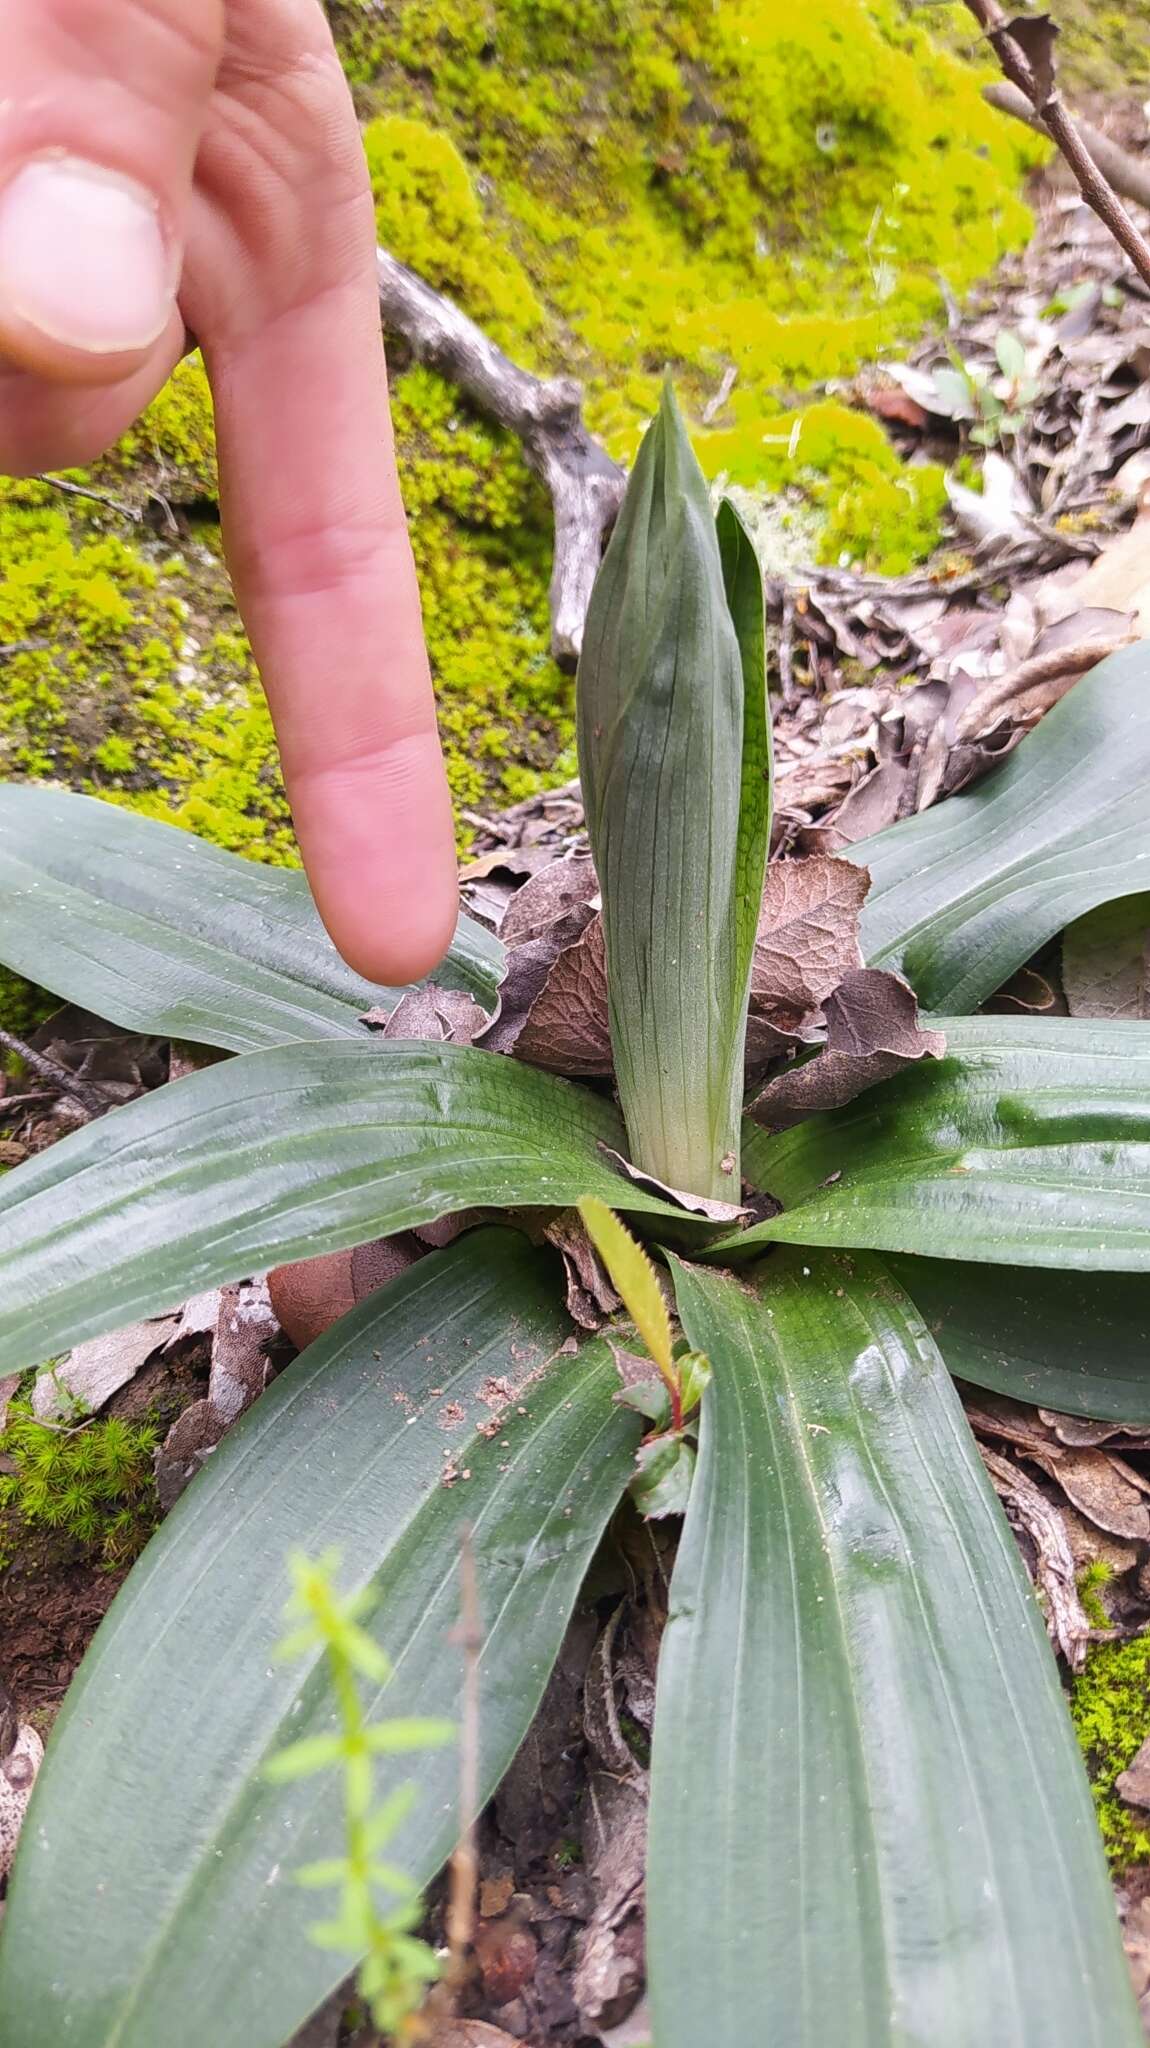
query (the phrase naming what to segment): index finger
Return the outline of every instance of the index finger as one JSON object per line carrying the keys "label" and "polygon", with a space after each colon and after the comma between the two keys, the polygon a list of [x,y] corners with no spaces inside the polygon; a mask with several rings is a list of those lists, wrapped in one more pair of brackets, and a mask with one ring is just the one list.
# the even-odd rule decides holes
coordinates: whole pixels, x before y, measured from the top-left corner
{"label": "index finger", "polygon": [[202,335],[216,409],[227,554],[238,602],[268,694],[298,839],[320,912],[342,955],[366,977],[394,984],[417,978],[433,968],[449,946],[459,912],[452,818],[437,729],[417,585],[396,474],[376,288],[374,223],[367,189],[365,210],[353,204],[315,224],[325,257],[284,308],[236,333]]}

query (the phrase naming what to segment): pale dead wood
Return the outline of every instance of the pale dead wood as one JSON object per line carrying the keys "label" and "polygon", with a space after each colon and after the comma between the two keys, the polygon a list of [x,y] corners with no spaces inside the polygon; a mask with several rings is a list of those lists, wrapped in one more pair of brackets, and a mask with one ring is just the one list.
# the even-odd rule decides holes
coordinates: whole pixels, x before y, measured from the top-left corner
{"label": "pale dead wood", "polygon": [[100,1114],[111,1106],[111,1099],[97,1084],[87,1081],[53,1058],[37,1050],[6,1029],[0,1028],[0,1047],[16,1055],[27,1067],[72,1101],[86,1117]]}
{"label": "pale dead wood", "polygon": [[[1101,131],[1076,116],[1078,133],[1098,168],[1121,196],[1150,210],[1150,163],[1124,149]],[[1004,81],[989,84],[983,88],[983,97],[992,106],[1013,116],[1038,133],[1046,136],[1050,133],[1045,122],[1019,87]]]}
{"label": "pale dead wood", "polygon": [[1003,711],[1025,693],[1047,685],[1062,685],[1061,695],[1086,673],[1105,659],[1137,640],[1138,633],[1132,629],[1104,641],[1098,638],[1030,657],[1007,674],[994,678],[975,696],[956,722],[956,739],[961,741],[985,734]]}
{"label": "pale dead wood", "polygon": [[606,537],[617,515],[626,484],[625,474],[583,424],[581,386],[571,378],[541,379],[515,365],[462,310],[381,248],[377,252],[381,313],[385,329],[399,337],[414,357],[442,374],[487,418],[517,435],[528,465],[545,484],[552,499],[556,529],[550,595],[552,653],[563,666],[574,666],[580,649],[587,608]]}
{"label": "pale dead wood", "polygon": [[1145,283],[1150,287],[1150,247],[1088,147],[1062,99],[1056,83],[1053,60],[1055,27],[1045,16],[1016,22],[1009,20],[996,0],[965,0],[968,7],[994,49],[1007,80],[1025,97],[1069,164],[1083,196],[1123,249]]}
{"label": "pale dead wood", "polygon": [[1035,1550],[1037,1584],[1045,1600],[1048,1631],[1072,1671],[1081,1670],[1088,1644],[1097,1634],[1084,1611],[1077,1588],[1076,1569],[1066,1529],[1056,1506],[1015,1463],[980,1442],[978,1446],[998,1496],[1032,1541]]}

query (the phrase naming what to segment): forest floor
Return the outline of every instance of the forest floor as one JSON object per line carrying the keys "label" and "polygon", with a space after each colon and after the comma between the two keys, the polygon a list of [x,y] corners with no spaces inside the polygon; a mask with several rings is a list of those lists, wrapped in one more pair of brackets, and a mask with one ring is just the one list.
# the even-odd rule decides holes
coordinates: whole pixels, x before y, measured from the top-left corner
{"label": "forest floor", "polygon": [[[778,782],[775,852],[835,850],[966,786],[1004,754],[1100,655],[1150,632],[1150,297],[1058,170],[1036,179],[1037,236],[907,361],[856,378],[848,397],[884,422],[905,455],[955,466],[973,435],[986,452],[980,478],[954,493],[955,541],[922,571],[887,581],[832,569],[775,579],[771,589]],[[649,2038],[642,2000],[642,1873],[648,1741],[674,1531],[626,1511],[604,1545],[532,1732],[482,1823],[478,1940],[456,2048],[498,2048],[507,2041],[626,2048]],[[165,1321],[132,1350],[102,1339],[70,1381],[104,1429],[119,1423],[101,1488],[67,1469],[67,1428],[53,1438],[55,1482],[27,1421],[0,1439],[0,1624],[5,1680],[20,1713],[46,1733],[87,1644],[135,1552],[213,1439],[201,1427],[221,1361],[219,1305]],[[1108,1428],[970,1390],[967,1410],[1040,1591],[1048,1586],[1059,1542],[1072,1561],[1076,1596],[1061,1638],[1081,1733],[1094,1772],[1136,1986],[1150,2014],[1150,1782],[1139,1755],[1150,1734],[1150,1694],[1142,1632],[1150,1621],[1150,1433]],[[472,911],[498,926],[523,882],[582,844],[579,793],[570,785],[483,820],[464,877]],[[1068,970],[1057,944],[1001,991],[999,1007],[1053,1014],[1150,1016],[1147,930],[1128,931],[1102,974]],[[31,1048],[115,1103],[158,1083],[184,1055],[66,1008],[28,1027]],[[87,1113],[45,1069],[0,1077],[0,1163],[10,1165],[51,1143]],[[293,1355],[257,1287],[240,1301],[250,1395]],[[299,2048],[335,2048],[353,2037],[339,2000],[299,2037]],[[1145,114],[1135,107],[1107,109],[1110,127],[1150,160]],[[1117,1739],[1098,1736],[1107,1701],[1122,1718]],[[17,1383],[0,1381],[0,1406],[20,1398]]]}

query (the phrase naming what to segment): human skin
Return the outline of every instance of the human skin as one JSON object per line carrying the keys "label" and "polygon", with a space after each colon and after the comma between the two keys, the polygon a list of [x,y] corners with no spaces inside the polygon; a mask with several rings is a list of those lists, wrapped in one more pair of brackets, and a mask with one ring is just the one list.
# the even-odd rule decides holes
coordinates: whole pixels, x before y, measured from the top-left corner
{"label": "human skin", "polygon": [[0,472],[18,475],[87,464],[113,444],[161,388],[194,335],[203,350],[216,410],[224,538],[234,589],[269,698],[302,855],[323,918],[342,954],[367,977],[396,984],[427,973],[447,949],[458,913],[453,838],[413,565],[396,475],[376,291],[374,213],[356,120],[320,0],[0,0]]}

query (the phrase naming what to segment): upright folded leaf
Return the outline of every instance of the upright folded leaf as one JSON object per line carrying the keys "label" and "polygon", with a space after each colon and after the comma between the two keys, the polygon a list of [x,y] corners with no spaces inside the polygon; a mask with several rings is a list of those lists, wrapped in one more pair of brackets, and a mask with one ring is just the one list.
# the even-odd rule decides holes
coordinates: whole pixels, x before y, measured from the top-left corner
{"label": "upright folded leaf", "polygon": [[[746,535],[728,532],[726,551],[736,630],[706,486],[670,392],[643,444],[592,599],[578,678],[579,757],[589,832],[602,889],[612,1040],[620,1096],[636,1164],[674,1187],[713,1198],[737,1194],[743,1052],[754,929],[766,852],[769,768],[757,571]],[[756,699],[745,718],[744,696]]]}
{"label": "upright folded leaf", "polygon": [[[121,1026],[242,1052],[298,1039],[367,1036],[363,1012],[396,1007],[401,992],[367,982],[344,964],[320,921],[304,874],[239,858],[180,829],[60,789],[0,785],[0,962]],[[491,1011],[506,962],[501,942],[463,915],[450,953],[431,978],[442,987],[468,991]]]}
{"label": "upright folded leaf", "polygon": [[[326,1774],[271,1787],[262,1767],[290,1741],[331,1731],[337,1717],[318,1649],[300,1661],[276,1662],[291,1548],[341,1550],[340,1590],[372,1589],[378,1598],[367,1624],[394,1666],[392,1680],[363,1694],[369,1717],[460,1717],[464,1654],[458,1638],[460,1527],[470,1524],[478,1576],[481,1797],[491,1793],[522,1740],[545,1685],[589,1559],[628,1479],[640,1426],[611,1400],[619,1376],[605,1342],[568,1356],[557,1262],[512,1232],[483,1231],[422,1262],[345,1318],[291,1367],[228,1436],[151,1544],[120,1594],[72,1686],[40,1779],[0,1943],[0,2039],[19,2048],[279,2048],[346,1973],[350,1959],[307,1940],[318,1899],[292,1882],[300,1866],[341,1851],[340,1787]],[[389,1762],[380,1790],[414,1780],[418,1796],[386,1854],[421,1885],[451,1851],[459,1825],[459,1756],[454,1747]]]}
{"label": "upright folded leaf", "polygon": [[652,2013],[658,2048],[828,2048],[1139,2048],[1141,2037],[1084,1773],[1033,1594],[940,1358],[924,1325],[877,1260],[780,1253],[740,1282],[680,1267],[675,1285],[686,1335],[712,1359],[698,1468],[671,1590],[655,1717],[648,1896]]}

